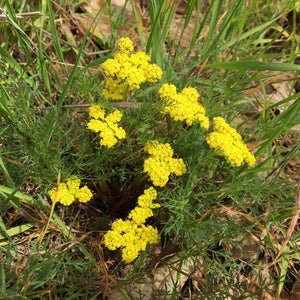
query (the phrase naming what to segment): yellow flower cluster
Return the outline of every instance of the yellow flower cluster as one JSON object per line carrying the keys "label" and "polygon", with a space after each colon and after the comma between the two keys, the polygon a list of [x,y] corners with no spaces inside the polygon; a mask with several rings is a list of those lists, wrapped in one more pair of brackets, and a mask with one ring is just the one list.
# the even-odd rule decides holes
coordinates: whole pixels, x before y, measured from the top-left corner
{"label": "yellow flower cluster", "polygon": [[128,38],[121,38],[118,45],[121,51],[114,54],[112,59],[108,59],[102,64],[102,68],[107,78],[102,94],[106,99],[114,101],[124,100],[128,92],[132,91],[135,89],[139,89],[141,84],[145,82],[155,82],[161,78],[162,74],[162,70],[155,64],[149,64],[150,58],[145,52],[141,51],[132,54],[133,48],[133,42]]}
{"label": "yellow flower cluster", "polygon": [[60,183],[58,187],[57,194],[56,196],[56,188],[52,189],[48,193],[52,201],[60,202],[62,204],[68,206],[73,203],[76,199],[83,203],[88,202],[92,197],[92,193],[87,186],[82,186],[84,187],[80,188],[80,179],[79,179],[75,177],[73,178],[68,180],[67,183]]}
{"label": "yellow flower cluster", "polygon": [[161,98],[166,102],[163,108],[162,113],[169,113],[172,118],[177,121],[186,121],[187,125],[191,125],[196,123],[200,123],[201,127],[208,130],[209,124],[209,120],[205,113],[204,107],[200,104],[198,102],[199,95],[196,89],[191,87],[184,88],[180,93],[177,93],[175,85],[169,84],[164,84],[159,90],[158,92]]}
{"label": "yellow flower cluster", "polygon": [[116,110],[105,117],[105,110],[98,105],[94,105],[89,108],[89,115],[91,119],[87,124],[88,129],[96,132],[100,132],[100,139],[101,137],[100,144],[102,146],[106,146],[109,148],[113,147],[119,139],[125,138],[126,134],[123,128],[117,126],[117,122],[120,122],[122,115],[120,111]]}
{"label": "yellow flower cluster", "polygon": [[144,162],[144,172],[148,174],[154,185],[162,187],[165,186],[168,181],[170,173],[175,173],[177,176],[182,175],[186,171],[186,167],[182,159],[178,159],[172,158],[173,154],[173,151],[169,143],[163,144],[157,141],[153,141],[148,143],[143,149],[151,155]]}
{"label": "yellow flower cluster", "polygon": [[147,218],[153,216],[152,209],[160,207],[160,205],[151,202],[157,198],[157,192],[152,186],[144,191],[144,194],[138,198],[138,206],[129,213],[127,221],[119,219],[112,223],[112,229],[105,234],[104,239],[104,243],[109,250],[115,250],[118,248],[122,248],[122,259],[127,263],[129,263],[136,259],[141,251],[145,250],[148,243],[153,244],[157,242],[158,238],[158,231],[150,225],[146,226],[144,224]]}
{"label": "yellow flower cluster", "polygon": [[210,133],[206,140],[209,146],[219,153],[219,155],[224,156],[232,166],[239,166],[245,161],[249,166],[253,166],[256,162],[254,155],[250,153],[247,147],[243,141],[239,133],[233,128],[221,117],[214,117],[213,120],[213,127],[214,131]]}

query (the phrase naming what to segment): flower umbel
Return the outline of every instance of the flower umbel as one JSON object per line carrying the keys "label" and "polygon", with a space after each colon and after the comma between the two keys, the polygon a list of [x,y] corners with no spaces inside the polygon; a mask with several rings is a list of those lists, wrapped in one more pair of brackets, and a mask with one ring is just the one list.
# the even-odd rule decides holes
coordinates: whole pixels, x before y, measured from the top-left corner
{"label": "flower umbel", "polygon": [[166,102],[162,110],[162,113],[167,113],[176,121],[186,121],[187,125],[191,125],[197,123],[199,123],[202,128],[208,129],[209,125],[209,120],[205,113],[204,107],[200,104],[198,102],[199,95],[196,89],[191,87],[184,88],[180,93],[177,93],[175,85],[165,84],[158,90],[160,97]]}
{"label": "flower umbel", "polygon": [[118,45],[119,45],[120,51],[115,53],[112,59],[106,60],[101,66],[107,78],[103,92],[103,96],[109,100],[116,101],[120,100],[120,101],[124,100],[128,93],[129,92],[140,88],[140,85],[145,82],[156,82],[162,77],[162,71],[156,64],[149,64],[150,58],[145,52],[139,51],[133,54],[133,42],[128,38],[121,38]]}
{"label": "flower umbel", "polygon": [[80,181],[81,180],[76,177],[75,177],[68,180],[67,183],[60,183],[58,187],[57,193],[57,197],[56,194],[56,188],[52,189],[48,193],[52,201],[60,202],[62,204],[68,206],[74,202],[76,199],[80,202],[88,202],[92,197],[92,193],[87,186],[82,186],[84,187],[80,188]]}
{"label": "flower umbel", "polygon": [[137,258],[140,252],[146,249],[147,244],[153,244],[157,242],[158,238],[158,231],[150,225],[144,225],[146,219],[153,215],[152,209],[161,206],[158,204],[153,204],[152,201],[156,199],[157,195],[156,191],[152,186],[144,191],[144,194],[138,198],[138,206],[129,213],[127,221],[119,219],[112,223],[112,229],[105,234],[104,239],[104,243],[109,250],[115,250],[118,248],[122,248],[122,258],[127,264]]}
{"label": "flower umbel", "polygon": [[98,105],[94,105],[89,108],[89,115],[91,119],[87,124],[87,128],[95,132],[100,132],[99,135],[101,139],[99,144],[102,146],[106,146],[109,148],[113,147],[119,140],[125,138],[126,134],[122,127],[118,127],[117,123],[121,121],[122,115],[120,111],[116,110],[105,117],[105,112],[104,108],[103,108]]}
{"label": "flower umbel", "polygon": [[143,149],[151,155],[144,162],[144,172],[149,174],[151,180],[155,186],[159,186],[161,187],[165,186],[168,181],[170,173],[174,173],[177,175],[182,175],[186,171],[186,167],[182,159],[180,157],[179,159],[173,158],[173,150],[169,143],[163,144],[156,141],[152,141],[147,144]]}
{"label": "flower umbel", "polygon": [[219,153],[218,155],[224,156],[227,161],[233,166],[240,166],[245,161],[249,166],[253,166],[256,160],[254,156],[248,149],[246,145],[243,141],[239,133],[233,128],[221,117],[214,117],[213,120],[213,127],[214,131],[210,133],[206,140],[209,146]]}

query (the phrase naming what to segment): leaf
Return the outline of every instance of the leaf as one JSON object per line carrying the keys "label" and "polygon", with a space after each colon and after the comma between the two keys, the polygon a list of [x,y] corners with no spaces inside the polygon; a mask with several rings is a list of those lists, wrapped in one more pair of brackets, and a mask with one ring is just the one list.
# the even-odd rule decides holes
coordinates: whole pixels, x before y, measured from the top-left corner
{"label": "leaf", "polygon": [[35,226],[35,224],[33,223],[26,223],[28,224],[23,224],[6,230],[6,233],[0,233],[0,240],[6,238],[7,236],[7,235],[11,237],[15,235],[19,234],[26,231],[31,228]]}

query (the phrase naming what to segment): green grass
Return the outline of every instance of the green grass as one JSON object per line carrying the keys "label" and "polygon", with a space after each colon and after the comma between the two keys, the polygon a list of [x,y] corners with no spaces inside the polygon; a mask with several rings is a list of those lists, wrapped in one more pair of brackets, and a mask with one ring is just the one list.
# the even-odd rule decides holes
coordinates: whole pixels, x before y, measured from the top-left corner
{"label": "green grass", "polygon": [[[293,89],[297,79],[299,52],[297,45],[299,36],[295,1],[270,1],[266,0],[214,1],[189,1],[180,19],[176,12],[178,1],[169,6],[166,1],[150,0],[147,18],[141,15],[135,6],[130,7],[132,18],[128,19],[124,9],[116,9],[109,1],[99,12],[95,12],[93,23],[82,25],[77,17],[83,17],[81,2],[45,0],[35,5],[28,1],[13,4],[9,1],[0,1],[7,20],[0,22],[1,39],[0,52],[0,119],[1,123],[0,146],[0,299],[102,299],[112,289],[124,288],[123,293],[129,299],[132,291],[124,283],[144,282],[145,276],[153,274],[157,267],[169,264],[169,254],[176,255],[182,265],[192,257],[197,273],[184,274],[190,279],[180,290],[154,291],[166,298],[168,293],[175,299],[188,296],[191,291],[193,299],[223,299],[230,296],[234,299],[260,299],[262,291],[280,294],[281,290],[290,292],[295,279],[292,268],[299,263],[299,235],[295,229],[280,257],[271,265],[287,234],[291,218],[296,207],[295,200],[297,189],[296,182],[286,170],[289,161],[299,158],[299,134],[292,129],[300,123],[300,97]],[[171,143],[177,157],[183,158],[188,170],[183,176],[171,176],[168,186],[158,189],[158,201],[161,205],[149,222],[159,229],[160,243],[148,248],[129,268],[121,261],[120,252],[106,250],[102,237],[116,218],[125,218],[150,182],[143,170],[144,153],[143,148],[147,141],[153,139]],[[186,86],[196,87],[209,117],[223,116],[231,125],[239,117],[237,129],[256,157],[258,162],[252,169],[245,166],[233,168],[221,157],[216,155],[206,144],[207,132],[197,126],[187,126],[181,122],[175,122],[160,113],[160,101],[156,92],[164,82],[174,84],[180,92]],[[163,77],[158,83],[142,86],[141,90],[131,94],[125,103],[108,103],[102,95],[105,77],[98,66],[113,55],[124,27],[137,46],[141,46],[163,70]],[[99,138],[85,128],[88,118],[87,105],[102,103],[110,112],[119,107],[123,114],[122,126],[126,131],[126,140],[110,149],[99,148]],[[85,205],[64,207],[58,204],[46,230],[51,204],[47,191],[55,187],[59,171],[63,182],[73,175],[77,176],[95,193],[92,201]],[[290,95],[278,103],[271,102],[266,93],[264,100],[247,91],[251,82],[259,81],[263,91],[266,81],[275,78],[280,74],[291,75]],[[111,31],[108,35],[101,31],[99,24],[108,14]],[[39,10],[42,15],[32,18],[19,18],[20,14]],[[257,256],[247,255],[247,246],[254,241]],[[244,283],[255,275],[259,278],[251,288]],[[279,115],[271,113],[281,105],[286,105]],[[176,264],[177,280],[184,272]],[[264,277],[263,268],[268,268],[270,277]],[[281,23],[288,14],[291,22]],[[174,18],[178,21],[174,31]],[[131,5],[135,1],[125,1]]]}

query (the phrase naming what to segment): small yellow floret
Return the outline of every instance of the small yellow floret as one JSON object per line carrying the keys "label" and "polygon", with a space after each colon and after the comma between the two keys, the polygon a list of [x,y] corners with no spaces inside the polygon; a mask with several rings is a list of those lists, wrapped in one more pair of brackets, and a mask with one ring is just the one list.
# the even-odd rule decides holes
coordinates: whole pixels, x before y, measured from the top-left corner
{"label": "small yellow floret", "polygon": [[76,192],[75,197],[82,203],[88,202],[92,197],[92,193],[88,187],[86,186],[84,186]]}
{"label": "small yellow floret", "polygon": [[151,209],[147,207],[136,207],[129,213],[128,218],[133,220],[135,223],[139,225],[145,223],[145,220],[153,215],[152,209]]}
{"label": "small yellow floret", "polygon": [[119,71],[120,71],[121,67],[120,63],[117,60],[113,59],[108,59],[102,64],[102,68],[104,71],[105,75],[109,77],[113,77],[116,76]]}
{"label": "small yellow floret", "polygon": [[133,44],[132,41],[128,38],[122,38],[120,39],[118,44],[121,52],[126,52],[124,53],[131,52],[132,52],[134,47],[133,48]]}
{"label": "small yellow floret", "polygon": [[157,203],[153,203],[151,202],[157,198],[157,194],[156,190],[152,187],[151,187],[145,190],[143,195],[139,196],[138,201],[138,205],[141,207],[156,208],[160,207],[160,204]]}
{"label": "small yellow floret", "polygon": [[153,83],[157,82],[162,76],[162,72],[161,68],[154,64],[148,64],[145,69],[145,73],[146,81]]}
{"label": "small yellow floret", "polygon": [[94,119],[100,119],[100,120],[104,119],[105,114],[105,110],[103,108],[98,105],[93,105],[89,107],[89,116]]}

